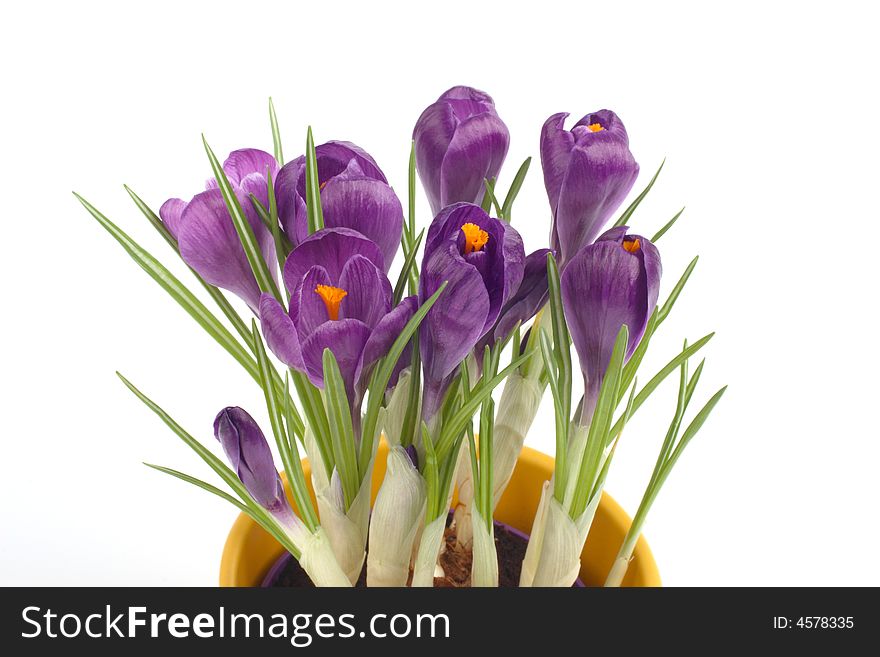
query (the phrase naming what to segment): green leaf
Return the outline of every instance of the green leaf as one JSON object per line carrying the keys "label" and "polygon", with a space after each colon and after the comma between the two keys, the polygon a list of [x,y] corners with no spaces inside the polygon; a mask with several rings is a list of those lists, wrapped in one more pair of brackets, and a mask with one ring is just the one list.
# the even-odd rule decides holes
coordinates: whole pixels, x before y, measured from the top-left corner
{"label": "green leaf", "polygon": [[410,238],[414,238],[416,222],[415,217],[416,212],[415,208],[416,202],[416,164],[415,141],[412,140],[409,160],[408,175],[408,216],[407,231]]}
{"label": "green leaf", "polygon": [[[193,269],[189,267],[190,271],[209,294],[242,339],[250,346],[250,333],[244,321],[218,288],[209,284]],[[137,194],[125,184],[124,188],[142,213],[178,256],[179,248],[177,241],[157,215]]]}
{"label": "green leaf", "polygon": [[674,287],[666,301],[660,309],[656,323],[658,327],[668,316],[670,312],[689,279],[700,257],[696,256],[689,264],[680,278]]}
{"label": "green leaf", "polygon": [[[549,306],[551,311],[554,353],[556,360],[557,384],[564,416],[570,419],[571,415],[571,402],[573,374],[570,347],[571,342],[565,317],[561,293],[560,275],[553,253],[547,253],[548,286],[549,290]],[[568,445],[568,423],[566,423],[564,431],[565,444]]]}
{"label": "green leaf", "polygon": [[614,224],[615,227],[626,225],[632,215],[651,189],[656,181],[665,163],[665,157],[664,159],[656,172],[646,187],[635,199]]}
{"label": "green leaf", "polygon": [[336,468],[341,480],[345,501],[345,510],[349,509],[357,494],[361,478],[359,474],[357,456],[355,450],[355,438],[349,402],[339,367],[334,354],[328,347],[323,352],[324,395],[330,429],[331,441]]}
{"label": "green leaf", "polygon": [[424,228],[416,238],[413,244],[407,247],[408,252],[394,289],[393,298],[393,306],[397,305],[403,296],[403,292],[412,272],[419,247],[424,236]]}
{"label": "green leaf", "polygon": [[555,427],[555,460],[554,483],[554,495],[558,501],[564,499],[567,480],[567,459],[568,429],[571,419],[564,409],[560,394],[555,365],[555,360],[549,338],[544,330],[540,330],[540,343],[542,356],[544,360],[545,369],[548,374],[548,380],[554,405]]}
{"label": "green leaf", "polygon": [[269,101],[269,113],[273,142],[274,154],[276,161],[280,167],[284,165],[284,162],[280,132],[274,105],[272,98],[270,96]]}
{"label": "green leaf", "polygon": [[396,364],[407,344],[433,305],[446,288],[448,282],[445,281],[431,297],[424,302],[405,326],[394,342],[386,355],[375,367],[369,383],[369,399],[367,405],[367,411],[364,417],[359,458],[359,470],[362,475],[366,473],[372,454],[372,444],[376,431],[379,413],[384,399],[384,394]]}
{"label": "green leaf", "polygon": [[[714,335],[714,332],[705,336],[681,352],[664,366],[637,394],[633,403],[632,413],[634,414],[660,384],[669,374],[680,366],[683,361],[689,358],[705,346]],[[614,436],[622,429],[623,418],[621,417],[617,421],[611,431]]]}
{"label": "green leaf", "polygon": [[331,477],[335,465],[335,461],[330,443],[330,428],[320,390],[313,385],[306,375],[293,369],[289,369],[290,375],[296,389],[305,416],[319,450],[327,479]]}
{"label": "green leaf", "polygon": [[510,223],[513,203],[518,195],[524,181],[530,165],[531,157],[527,157],[516,173],[504,201],[501,209],[500,216],[504,221]]}
{"label": "green leaf", "polygon": [[[308,530],[313,533],[319,524],[317,514],[312,505],[295,440],[289,440],[283,422],[282,412],[271,377],[271,367],[255,320],[252,320],[252,331],[264,394],[271,425],[283,466],[297,506]],[[289,401],[289,396],[285,398]]]}
{"label": "green leaf", "polygon": [[494,208],[496,216],[501,216],[502,212],[501,207],[495,195],[494,188],[495,190],[495,178],[490,179],[484,179],[484,183],[486,192],[484,195],[482,206],[487,213],[490,212],[490,208]]}
{"label": "green leaf", "polygon": [[685,430],[675,450],[669,459],[665,467],[667,475],[679,458],[681,454],[688,444],[699,431],[726,391],[727,385],[718,390],[715,394],[697,414]]}
{"label": "green leaf", "polygon": [[213,338],[256,380],[260,381],[257,364],[247,349],[242,346],[218,319],[204,305],[194,294],[190,291],[164,266],[123,231],[78,194],[74,193],[75,196],[91,215],[110,233],[137,264],[148,274]]}
{"label": "green leaf", "polygon": [[143,463],[148,467],[194,485],[223,499],[237,507],[240,511],[248,515],[265,530],[283,545],[287,544],[287,549],[292,551],[295,558],[299,559],[301,553],[283,534],[274,523],[268,522],[251,508],[215,486],[184,473],[165,467],[148,463]]}
{"label": "green leaf", "polygon": [[254,276],[259,287],[262,292],[272,294],[278,301],[282,302],[280,293],[261,252],[254,233],[235,192],[230,184],[221,164],[203,136],[202,140],[216,180]]}
{"label": "green leaf", "polygon": [[658,230],[650,240],[651,242],[656,243],[676,222],[683,213],[685,208],[683,207],[674,215],[672,219],[665,224],[662,228]]}
{"label": "green leaf", "polygon": [[308,233],[312,234],[324,228],[324,222],[320,194],[320,183],[314,141],[311,126],[307,131],[306,154],[306,199],[308,222]]}
{"label": "green leaf", "polygon": [[422,421],[422,438],[425,449],[425,464],[423,467],[423,475],[426,481],[427,493],[426,517],[427,523],[439,516],[436,511],[439,485],[439,476],[437,455],[426,424]]}
{"label": "green leaf", "polygon": [[421,413],[420,397],[421,393],[421,363],[419,339],[419,333],[415,332],[412,338],[412,350],[407,408],[402,426],[401,442],[404,447],[408,447],[414,440],[417,423]]}
{"label": "green leaf", "polygon": [[476,410],[500,383],[523,362],[533,355],[532,352],[527,352],[514,360],[503,370],[489,380],[482,379],[473,389],[469,398],[443,425],[440,437],[436,445],[438,455],[441,459],[447,455],[457,437],[461,435]]}
{"label": "green leaf", "polygon": [[[265,509],[256,504],[236,474],[198,441],[187,432],[159,406],[139,390],[117,371],[117,375],[131,392],[136,396],[149,408],[203,460],[241,499],[254,513],[259,515],[268,524],[277,525]],[[278,539],[294,556],[299,555],[299,550],[285,535]]]}
{"label": "green leaf", "polygon": [[569,510],[570,518],[575,519],[584,513],[589,501],[589,496],[601,469],[601,459],[607,443],[607,438],[614,411],[617,405],[619,387],[629,334],[627,326],[624,324],[618,333],[593,414],[590,422],[587,442],[577,476],[574,495]]}
{"label": "green leaf", "polygon": [[[480,205],[484,212],[490,213],[493,204],[494,196],[493,187],[494,189],[495,178],[489,179],[484,178],[484,193]],[[497,206],[497,201],[495,201],[495,202]]]}

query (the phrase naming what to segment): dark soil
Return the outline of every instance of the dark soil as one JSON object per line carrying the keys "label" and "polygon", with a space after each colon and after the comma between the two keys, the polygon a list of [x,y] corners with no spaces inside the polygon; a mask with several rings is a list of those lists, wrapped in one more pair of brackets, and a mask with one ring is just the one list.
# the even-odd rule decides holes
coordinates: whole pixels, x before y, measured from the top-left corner
{"label": "dark soil", "polygon": [[[519,583],[521,565],[526,552],[527,541],[520,536],[511,532],[503,525],[495,522],[495,540],[499,563],[499,587],[517,587]],[[434,579],[434,587],[448,587],[459,588],[470,587],[470,574],[472,562],[472,552],[459,549],[454,528],[447,526],[445,534],[445,548],[441,554],[439,562],[445,573],[445,577]],[[275,587],[315,587],[295,559],[290,559],[272,586]],[[366,564],[356,586],[366,587]]]}

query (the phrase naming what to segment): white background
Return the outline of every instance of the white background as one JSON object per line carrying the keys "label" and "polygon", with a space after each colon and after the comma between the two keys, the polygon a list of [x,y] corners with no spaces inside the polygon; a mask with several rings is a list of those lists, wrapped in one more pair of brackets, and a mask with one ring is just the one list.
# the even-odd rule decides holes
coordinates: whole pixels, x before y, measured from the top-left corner
{"label": "white background", "polygon": [[[453,84],[469,84],[490,92],[513,136],[502,189],[525,156],[536,156],[540,126],[552,112],[571,111],[573,120],[602,107],[615,109],[627,125],[644,183],[665,155],[667,169],[632,224],[648,236],[685,204],[683,219],[662,241],[666,293],[694,253],[702,258],[690,285],[653,347],[643,377],[661,365],[686,337],[693,340],[713,329],[701,398],[728,382],[729,393],[674,471],[649,517],[646,532],[666,585],[880,585],[878,485],[876,260],[878,119],[876,14],[869,3],[590,3],[359,3],[338,1],[305,6],[288,2],[14,3],[5,9],[0,44],[3,84],[0,169],[4,183],[2,250],[2,422],[0,426],[0,584],[214,585],[225,534],[237,513],[206,494],[143,467],[142,461],[164,464],[210,479],[212,475],[113,375],[118,368],[209,445],[213,415],[224,405],[241,404],[266,423],[259,389],[136,265],[70,196],[76,189],[189,282],[193,281],[129,201],[121,185],[126,182],[156,209],[166,197],[193,195],[211,173],[199,138],[203,131],[219,156],[245,145],[271,150],[266,98],[275,100],[288,159],[301,152],[308,123],[319,141],[348,138],[372,152],[402,197],[405,193],[408,146],[413,124],[422,109]],[[607,488],[632,514],[645,486],[670,415],[675,383],[638,413],[622,443]],[[545,245],[549,213],[537,157],[513,216],[529,250]],[[552,414],[547,398],[528,444],[552,452]],[[420,224],[429,220],[425,195],[419,197]]]}

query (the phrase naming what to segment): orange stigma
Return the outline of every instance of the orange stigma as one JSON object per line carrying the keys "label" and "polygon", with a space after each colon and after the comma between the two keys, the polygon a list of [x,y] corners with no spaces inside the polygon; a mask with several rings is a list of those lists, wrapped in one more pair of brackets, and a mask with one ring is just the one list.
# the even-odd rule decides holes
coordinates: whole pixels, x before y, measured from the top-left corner
{"label": "orange stigma", "polygon": [[598,132],[604,130],[604,127],[599,123],[592,123],[587,126],[588,129],[592,132]]}
{"label": "orange stigma", "polygon": [[322,191],[328,183],[330,181],[325,181],[319,184],[319,191]]}
{"label": "orange stigma", "polygon": [[462,225],[461,230],[464,234],[465,240],[464,255],[474,252],[482,250],[489,240],[489,236],[487,232],[483,230],[477,225],[469,222]]}
{"label": "orange stigma", "polygon": [[637,253],[640,248],[640,240],[637,238],[631,238],[627,237],[629,238],[625,238],[622,244],[623,248],[628,252],[633,253]]}
{"label": "orange stigma", "polygon": [[338,320],[339,316],[339,310],[342,299],[348,295],[347,291],[333,286],[318,284],[314,291],[320,296],[324,303],[330,320]]}

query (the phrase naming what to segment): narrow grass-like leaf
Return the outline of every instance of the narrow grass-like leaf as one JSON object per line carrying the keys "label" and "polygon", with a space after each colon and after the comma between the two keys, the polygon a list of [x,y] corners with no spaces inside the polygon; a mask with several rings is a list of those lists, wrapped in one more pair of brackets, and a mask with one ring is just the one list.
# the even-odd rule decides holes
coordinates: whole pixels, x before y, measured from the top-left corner
{"label": "narrow grass-like leaf", "polygon": [[[242,339],[250,346],[250,333],[244,321],[219,289],[207,283],[195,270],[190,267],[191,272],[208,293]],[[154,211],[131,189],[125,184],[124,188],[142,213],[179,257],[179,246],[177,241]]]}
{"label": "narrow grass-like leaf", "polygon": [[501,208],[500,218],[509,223],[511,222],[512,207],[515,200],[519,193],[524,181],[530,165],[531,157],[527,157],[516,173]]}
{"label": "narrow grass-like leaf", "polygon": [[78,194],[73,193],[91,215],[110,233],[137,264],[147,273],[210,335],[231,355],[236,359],[255,380],[260,381],[257,365],[250,353],[203,304],[200,300],[154,257],[133,240],[123,231]]}
{"label": "narrow grass-like leaf", "polygon": [[624,366],[622,376],[618,402],[622,401],[622,397],[630,386],[647,351],[656,328],[656,323],[659,309],[655,308],[650,317],[644,335],[630,358]]}
{"label": "narrow grass-like leaf", "polygon": [[726,391],[727,385],[718,390],[715,394],[697,414],[685,430],[679,442],[674,451],[668,460],[664,469],[668,472],[674,466],[681,454],[688,444],[699,431],[711,413]]}
{"label": "narrow grass-like leaf", "polygon": [[601,459],[607,443],[607,438],[614,411],[617,405],[619,387],[629,334],[627,326],[624,324],[618,333],[593,414],[589,426],[586,448],[576,476],[575,492],[569,510],[570,517],[575,520],[583,513],[589,502],[589,496],[601,468]]}
{"label": "narrow grass-like leaf", "polygon": [[[552,318],[553,344],[554,353],[557,363],[556,371],[558,379],[557,384],[561,407],[561,411],[564,417],[570,420],[571,416],[571,402],[573,377],[570,344],[570,337],[567,327],[561,294],[561,286],[560,277],[556,261],[552,253],[547,253],[547,265],[550,313]],[[569,423],[565,421],[562,439],[564,445],[568,445],[568,433]]]}
{"label": "narrow grass-like leaf", "polygon": [[[632,413],[634,414],[667,376],[673,371],[678,368],[683,361],[691,357],[710,341],[714,334],[714,332],[705,336],[684,350],[666,364],[637,394],[633,403]],[[611,431],[611,435],[615,435],[622,429],[623,417],[620,417],[617,421]]]}
{"label": "narrow grass-like leaf", "polygon": [[415,438],[415,432],[418,420],[421,415],[420,397],[421,393],[421,363],[419,339],[419,334],[416,330],[412,338],[412,350],[407,408],[402,426],[401,442],[404,447],[411,445]]}
{"label": "narrow grass-like leaf", "polygon": [[324,395],[336,468],[341,480],[345,501],[345,510],[349,508],[357,494],[361,478],[359,475],[354,432],[349,402],[339,367],[334,354],[329,348],[325,348],[323,353]]}
{"label": "narrow grass-like leaf", "polygon": [[686,209],[683,207],[660,229],[658,230],[650,240],[651,242],[656,243],[677,221],[684,211]]}
{"label": "narrow grass-like leaf", "polygon": [[317,514],[311,503],[302,466],[294,440],[289,439],[285,430],[281,407],[272,381],[269,360],[255,321],[252,324],[253,339],[256,348],[258,364],[260,369],[261,381],[271,425],[283,466],[292,490],[294,499],[308,530],[313,533],[319,524]]}
{"label": "narrow grass-like leaf", "polygon": [[203,136],[202,140],[217,183],[255,279],[261,291],[272,294],[278,301],[282,302],[280,293],[260,250],[253,230],[245,214],[237,195],[230,184],[221,164]]}
{"label": "narrow grass-like leaf", "polygon": [[[203,460],[240,498],[255,513],[262,517],[268,525],[275,523],[264,509],[255,503],[238,477],[231,469],[185,430],[160,407],[117,371],[117,375],[131,392],[136,396],[149,408]],[[283,537],[282,544],[296,556],[300,552],[287,537]]]}
{"label": "narrow grass-like leaf", "polygon": [[284,161],[280,131],[272,98],[270,96],[269,101],[269,116],[273,142],[274,156],[279,167],[284,166]]}
{"label": "narrow grass-like leaf", "polygon": [[426,424],[422,421],[422,438],[425,449],[425,463],[423,467],[423,475],[426,481],[427,493],[427,502],[426,517],[428,523],[437,517],[436,509],[437,505],[439,478],[437,455]]}
{"label": "narrow grass-like leaf", "polygon": [[327,478],[329,479],[335,466],[335,461],[330,443],[330,428],[320,391],[311,382],[305,374],[291,369],[290,374],[305,416],[319,450]]}
{"label": "narrow grass-like leaf", "polygon": [[271,535],[289,550],[291,551],[295,558],[299,559],[301,553],[278,528],[274,523],[268,521],[258,513],[254,512],[253,508],[241,502],[222,490],[204,481],[173,469],[148,463],[143,463],[148,467],[171,476],[200,488],[221,498],[234,505],[242,512],[249,516]]}
{"label": "narrow grass-like leaf", "polygon": [[665,163],[665,157],[656,172],[645,188],[628,207],[614,224],[615,227],[626,225],[632,215],[651,189],[656,181]]}
{"label": "narrow grass-like leaf", "polygon": [[492,189],[494,186],[495,178],[490,179],[484,178],[484,193],[480,205],[484,212],[490,213],[492,207],[494,195]]}
{"label": "narrow grass-like leaf", "polygon": [[310,126],[307,131],[306,150],[306,197],[308,228],[308,233],[312,234],[324,228],[324,222],[320,194],[320,183],[313,134]]}
{"label": "narrow grass-like leaf", "polygon": [[394,342],[386,355],[375,367],[369,383],[369,399],[367,405],[367,411],[363,420],[360,451],[358,462],[359,472],[363,475],[367,470],[372,454],[372,444],[376,431],[380,409],[384,400],[384,394],[396,364],[406,346],[433,305],[446,288],[448,282],[444,282],[432,296],[424,302],[405,326]]}
{"label": "narrow grass-like leaf", "polygon": [[674,287],[666,301],[659,310],[655,328],[659,326],[668,316],[689,279],[700,257],[696,255],[689,264]]}
{"label": "narrow grass-like leaf", "polygon": [[484,179],[485,193],[481,208],[488,213],[494,208],[496,216],[500,217],[502,213],[500,205],[495,195],[495,178]]}
{"label": "narrow grass-like leaf", "polygon": [[424,236],[424,228],[415,239],[413,243],[407,246],[408,251],[393,292],[393,305],[396,306],[401,300],[408,281],[411,281],[411,275],[420,245]]}
{"label": "narrow grass-like leaf", "polygon": [[483,379],[475,386],[469,399],[445,422],[436,445],[438,456],[441,459],[446,456],[457,437],[461,435],[469,420],[483,402],[502,381],[523,362],[534,354],[531,352],[527,352],[514,360],[503,370],[489,380]]}

